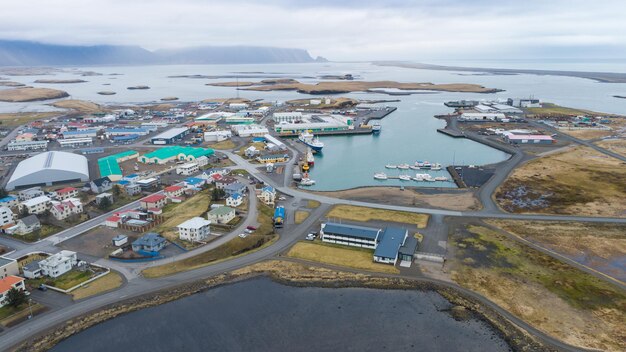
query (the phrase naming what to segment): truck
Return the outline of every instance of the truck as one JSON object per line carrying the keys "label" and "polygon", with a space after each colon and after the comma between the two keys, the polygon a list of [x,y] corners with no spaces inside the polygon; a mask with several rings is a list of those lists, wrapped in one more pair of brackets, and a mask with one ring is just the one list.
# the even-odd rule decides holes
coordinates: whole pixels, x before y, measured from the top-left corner
{"label": "truck", "polygon": [[274,213],[273,220],[274,228],[282,228],[284,224],[285,214],[285,210],[284,206],[277,206]]}

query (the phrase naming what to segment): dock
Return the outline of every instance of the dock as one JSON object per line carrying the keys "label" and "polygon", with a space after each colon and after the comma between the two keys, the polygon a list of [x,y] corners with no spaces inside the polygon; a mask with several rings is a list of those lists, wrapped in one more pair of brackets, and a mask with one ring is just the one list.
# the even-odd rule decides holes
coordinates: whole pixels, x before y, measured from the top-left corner
{"label": "dock", "polygon": [[382,119],[397,110],[397,107],[387,107],[387,108],[379,110],[374,110],[370,111],[367,115],[363,116],[365,124],[369,124],[370,119]]}
{"label": "dock", "polygon": [[[371,128],[356,128],[352,130],[332,131],[321,131],[315,132],[315,136],[327,136],[350,135],[361,135],[372,134],[373,132]],[[298,134],[293,134],[280,134],[279,137],[287,138],[298,137]]]}
{"label": "dock", "polygon": [[446,128],[441,128],[437,129],[437,132],[442,133],[454,138],[464,138],[465,136],[465,134],[463,132]]}
{"label": "dock", "polygon": [[457,171],[455,167],[456,166],[451,165],[446,168],[448,172],[451,176],[458,188],[467,188],[467,186]]}

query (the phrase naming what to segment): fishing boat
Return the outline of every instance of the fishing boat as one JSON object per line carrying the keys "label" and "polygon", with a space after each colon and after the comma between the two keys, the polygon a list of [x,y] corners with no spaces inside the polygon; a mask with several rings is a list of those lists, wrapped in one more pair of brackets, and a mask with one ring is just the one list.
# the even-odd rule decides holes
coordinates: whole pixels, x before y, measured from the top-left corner
{"label": "fishing boat", "polygon": [[315,181],[308,178],[303,178],[300,182],[300,186],[310,186],[315,185],[316,182]]}
{"label": "fishing boat", "polygon": [[397,165],[389,164],[385,165],[385,168],[390,169],[397,169],[398,167]]}
{"label": "fishing boat", "polygon": [[[441,164],[437,163],[433,164],[428,161],[416,161],[413,166],[414,166],[413,169],[417,169],[436,170],[441,170]],[[436,169],[433,169],[433,167],[436,167]]]}
{"label": "fishing boat", "polygon": [[437,171],[442,169],[442,165],[439,163],[436,163],[432,164],[432,165],[430,169],[436,171]]}
{"label": "fishing boat", "polygon": [[423,181],[427,178],[428,178],[432,177],[428,174],[426,173],[417,173],[413,179],[416,181]]}
{"label": "fishing boat", "polygon": [[308,148],[307,153],[307,163],[308,163],[310,167],[314,166],[314,158],[313,153],[311,148]]}
{"label": "fishing boat", "polygon": [[382,128],[382,126],[378,123],[374,123],[372,126],[372,130],[373,134],[379,134]]}
{"label": "fishing boat", "polygon": [[410,168],[409,164],[404,163],[402,164],[397,165],[398,170],[399,169],[406,170]]}
{"label": "fishing boat", "polygon": [[379,173],[375,173],[374,175],[374,179],[381,180],[387,180],[388,178],[387,174],[381,172]]}
{"label": "fishing boat", "polygon": [[303,131],[305,132],[300,133],[299,138],[300,141],[309,147],[314,151],[317,152],[321,152],[324,145],[319,139],[312,134],[307,131]]}
{"label": "fishing boat", "polygon": [[398,178],[403,181],[409,181],[411,180],[411,176],[407,175],[399,175]]}

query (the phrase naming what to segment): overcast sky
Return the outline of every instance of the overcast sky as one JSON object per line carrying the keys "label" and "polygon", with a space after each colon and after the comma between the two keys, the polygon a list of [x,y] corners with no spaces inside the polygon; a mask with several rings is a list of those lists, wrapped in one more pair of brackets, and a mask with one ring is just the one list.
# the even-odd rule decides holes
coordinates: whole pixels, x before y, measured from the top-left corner
{"label": "overcast sky", "polygon": [[149,49],[210,45],[252,45],[305,48],[314,56],[320,55],[333,60],[415,60],[437,58],[562,58],[567,57],[626,58],[626,0],[528,0],[524,1],[496,0],[378,0],[311,0],[307,1],[285,0],[250,1],[243,0],[5,0],[1,10],[0,39],[22,39],[65,44],[122,44],[139,45]]}

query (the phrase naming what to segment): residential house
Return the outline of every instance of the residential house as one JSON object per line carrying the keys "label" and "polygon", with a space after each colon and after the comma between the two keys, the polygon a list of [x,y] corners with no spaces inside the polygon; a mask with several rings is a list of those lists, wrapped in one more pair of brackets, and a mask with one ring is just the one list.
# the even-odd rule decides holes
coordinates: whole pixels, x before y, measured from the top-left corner
{"label": "residential house", "polygon": [[253,146],[249,146],[251,147],[246,148],[244,152],[244,155],[249,158],[255,157],[260,154],[260,151],[255,148],[257,147]]}
{"label": "residential house", "polygon": [[19,199],[16,197],[12,195],[10,195],[0,199],[0,206],[5,206],[10,208],[18,206],[19,202]]}
{"label": "residential house", "polygon": [[156,233],[147,233],[132,243],[132,247],[133,251],[138,252],[151,252],[150,254],[157,252],[157,253],[166,246],[167,242],[163,237]]}
{"label": "residential house", "polygon": [[243,198],[241,194],[239,193],[235,193],[226,198],[226,206],[231,207],[236,207],[240,206],[243,202]]}
{"label": "residential house", "polygon": [[235,209],[227,206],[223,206],[212,209],[207,215],[207,219],[215,223],[224,224],[228,223],[235,218],[235,213],[236,215]]}
{"label": "residential house", "polygon": [[74,198],[78,197],[78,193],[79,193],[78,189],[71,187],[66,187],[56,191],[56,198],[59,200],[65,200],[70,198]]}
{"label": "residential house", "polygon": [[243,194],[245,193],[246,187],[245,185],[239,182],[235,182],[224,186],[223,189],[228,196],[232,195],[236,193]]}
{"label": "residential house", "polygon": [[24,235],[40,229],[41,227],[41,223],[36,215],[29,215],[25,217],[18,220],[15,228],[11,229],[11,233],[16,233],[20,235]]}
{"label": "residential house", "polygon": [[124,185],[124,190],[128,196],[133,196],[141,193],[142,191],[141,186],[138,184],[134,183],[131,183]]}
{"label": "residential house", "polygon": [[16,289],[20,291],[25,291],[25,285],[24,283],[25,279],[14,275],[11,275],[0,279],[0,308],[8,304],[8,292],[12,289]]}
{"label": "residential house", "polygon": [[173,186],[169,186],[164,189],[164,193],[168,198],[181,197],[184,193],[185,189],[183,186],[177,185],[171,185]]}
{"label": "residential house", "polygon": [[257,159],[260,163],[276,163],[285,162],[288,160],[289,156],[285,154],[268,154],[266,155],[258,156]]}
{"label": "residential house", "polygon": [[145,209],[153,209],[151,208],[160,209],[162,208],[166,205],[167,201],[167,197],[163,195],[159,194],[153,194],[151,195],[141,199],[140,202],[140,206]]}
{"label": "residential house", "polygon": [[22,202],[20,205],[21,209],[25,209],[30,214],[42,214],[47,211],[50,207],[51,203],[51,199],[46,196],[37,196],[39,197],[32,198]]}
{"label": "residential house", "polygon": [[275,203],[276,196],[276,192],[274,188],[270,186],[267,186],[262,188],[258,194],[258,197],[264,204],[269,205],[274,205]]}
{"label": "residential house", "polygon": [[217,189],[224,189],[225,186],[238,182],[238,181],[236,178],[228,176],[222,176],[219,180],[215,180],[215,185]]}
{"label": "residential house", "polygon": [[0,256],[0,278],[5,278],[8,276],[13,275],[17,275],[19,274],[19,270],[18,265],[16,260],[14,259],[9,258]]}
{"label": "residential house", "polygon": [[194,187],[198,188],[201,187],[206,184],[206,180],[205,180],[201,178],[192,177],[184,179],[184,183],[189,187]]}
{"label": "residential house", "polygon": [[20,201],[23,201],[31,199],[42,196],[45,194],[41,187],[34,187],[26,189],[25,189],[18,192],[18,197]]}
{"label": "residential house", "polygon": [[66,250],[62,250],[61,252],[51,255],[43,260],[39,261],[39,266],[43,275],[48,276],[54,278],[58,277],[68,272],[76,265],[78,261],[76,252]]}
{"label": "residential house", "polygon": [[42,276],[42,271],[39,265],[39,261],[32,261],[22,267],[22,272],[24,277],[28,279],[33,279],[38,278]]}
{"label": "residential house", "polygon": [[201,217],[194,217],[184,222],[177,226],[178,231],[180,239],[192,242],[203,241],[207,238],[210,233],[210,227],[211,221],[207,220]]}
{"label": "residential house", "polygon": [[108,199],[109,203],[109,204],[113,204],[114,200],[113,194],[107,192],[103,192],[105,193],[98,194],[95,199],[96,204],[99,205],[101,204],[104,199]]}
{"label": "residential house", "polygon": [[113,182],[108,178],[110,177],[103,177],[98,179],[92,180],[89,184],[89,186],[92,192],[96,194],[102,193],[111,190],[113,186]]}
{"label": "residential house", "polygon": [[176,173],[180,175],[186,175],[186,176],[195,174],[199,172],[199,167],[198,163],[194,162],[190,162],[192,163],[188,163],[181,165],[179,165],[176,169]]}
{"label": "residential house", "polygon": [[74,214],[81,214],[83,211],[83,206],[79,199],[75,198],[70,198],[60,202],[52,201],[52,205],[50,209],[50,213],[58,220],[63,220],[69,217]]}
{"label": "residential house", "polygon": [[5,225],[14,223],[14,215],[10,208],[9,208],[5,206],[0,206],[0,226],[4,226]]}
{"label": "residential house", "polygon": [[120,234],[117,234],[112,240],[112,244],[115,246],[120,247],[128,243],[128,236]]}

